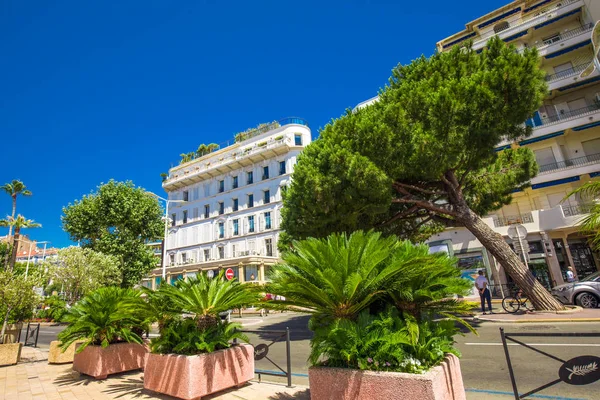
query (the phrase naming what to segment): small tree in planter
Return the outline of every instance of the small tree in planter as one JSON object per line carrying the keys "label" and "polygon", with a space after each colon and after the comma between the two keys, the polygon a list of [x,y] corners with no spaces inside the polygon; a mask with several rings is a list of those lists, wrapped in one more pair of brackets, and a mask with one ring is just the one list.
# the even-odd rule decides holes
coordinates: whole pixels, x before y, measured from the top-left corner
{"label": "small tree in planter", "polygon": [[70,325],[58,335],[63,353],[76,343],[81,342],[77,347],[73,365],[74,370],[99,379],[105,379],[108,375],[137,369],[143,369],[147,350],[141,337],[146,319],[145,304],[139,291],[115,287],[104,287],[90,293],[69,310],[62,320]]}
{"label": "small tree in planter", "polygon": [[[172,286],[164,285],[154,296],[150,296],[151,309],[157,310],[162,319],[160,325],[160,336],[151,342],[151,353],[148,357],[144,374],[144,385],[146,389],[184,399],[194,399],[232,387],[242,385],[254,377],[254,354],[252,346],[247,344],[232,345],[233,338],[248,341],[245,336],[239,332],[240,324],[220,320],[219,314],[231,309],[244,307],[258,302],[257,292],[235,280],[225,280],[223,272],[211,280],[202,274],[188,281],[179,280]],[[189,318],[181,318],[182,314],[193,315]],[[152,304],[159,301],[159,305]]]}
{"label": "small tree in planter", "polygon": [[[446,399],[449,395],[456,399],[465,399],[465,394],[453,337],[458,331],[453,322],[457,320],[467,326],[457,315],[468,313],[471,305],[451,298],[453,294],[463,295],[470,289],[470,283],[462,279],[454,261],[445,254],[428,254],[428,248],[390,238],[382,238],[379,233],[357,231],[349,236],[335,233],[324,239],[308,239],[294,243],[293,250],[283,254],[284,263],[272,269],[269,292],[285,296],[286,300],[277,302],[281,305],[300,307],[313,313],[308,327],[314,331],[311,347],[309,378],[312,399],[354,399],[393,398],[402,392],[404,398]],[[448,318],[434,323],[434,318],[441,315]]]}

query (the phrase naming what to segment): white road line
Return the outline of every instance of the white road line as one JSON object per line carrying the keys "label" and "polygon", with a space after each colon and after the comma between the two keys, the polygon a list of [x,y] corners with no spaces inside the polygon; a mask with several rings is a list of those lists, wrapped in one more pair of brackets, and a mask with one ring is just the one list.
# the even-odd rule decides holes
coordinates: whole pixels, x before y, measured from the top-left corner
{"label": "white road line", "polygon": [[[549,347],[553,346],[560,347],[600,347],[600,344],[590,344],[568,343],[526,343],[527,345],[534,346],[544,346]],[[482,343],[465,343],[465,345],[484,346],[502,346],[502,343],[488,343],[484,342]],[[516,343],[506,343],[510,346],[520,346],[520,344]]]}

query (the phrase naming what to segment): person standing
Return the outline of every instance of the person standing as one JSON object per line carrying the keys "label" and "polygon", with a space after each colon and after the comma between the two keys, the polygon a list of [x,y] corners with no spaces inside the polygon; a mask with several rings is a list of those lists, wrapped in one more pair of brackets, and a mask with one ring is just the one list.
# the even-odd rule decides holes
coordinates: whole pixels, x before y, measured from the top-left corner
{"label": "person standing", "polygon": [[566,272],[567,280],[569,282],[574,282],[575,280],[574,272],[573,271],[573,267],[569,266]]}
{"label": "person standing", "polygon": [[475,286],[478,291],[480,295],[482,312],[485,316],[486,312],[485,307],[485,302],[487,301],[489,312],[490,314],[493,313],[491,303],[491,293],[488,286],[489,284],[487,279],[484,275],[483,270],[479,270],[478,273],[479,276],[475,279]]}

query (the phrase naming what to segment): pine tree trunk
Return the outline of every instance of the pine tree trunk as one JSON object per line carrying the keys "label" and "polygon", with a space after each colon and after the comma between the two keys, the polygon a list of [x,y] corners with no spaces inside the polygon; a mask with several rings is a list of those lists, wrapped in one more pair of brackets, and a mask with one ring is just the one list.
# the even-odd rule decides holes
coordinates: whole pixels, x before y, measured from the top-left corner
{"label": "pine tree trunk", "polygon": [[537,310],[550,310],[554,311],[563,310],[564,306],[552,296],[534,276],[521,260],[518,255],[514,253],[501,235],[495,232],[477,215],[467,207],[462,207],[458,210],[461,216],[458,219],[482,244],[496,259],[515,282],[520,289],[522,289],[527,298]]}

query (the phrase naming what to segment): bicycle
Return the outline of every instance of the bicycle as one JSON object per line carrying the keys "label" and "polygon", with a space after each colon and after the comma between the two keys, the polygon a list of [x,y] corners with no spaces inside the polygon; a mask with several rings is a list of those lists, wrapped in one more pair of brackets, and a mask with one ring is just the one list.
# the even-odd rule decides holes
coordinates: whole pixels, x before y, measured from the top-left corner
{"label": "bicycle", "polygon": [[519,289],[514,295],[505,296],[502,300],[502,308],[508,313],[515,313],[519,311],[522,307],[528,311],[533,311],[534,309],[533,307],[529,307],[527,303],[527,299],[522,298],[522,290]]}

